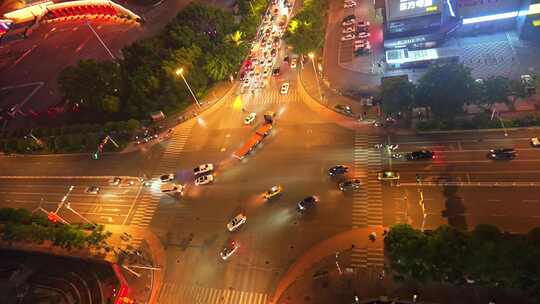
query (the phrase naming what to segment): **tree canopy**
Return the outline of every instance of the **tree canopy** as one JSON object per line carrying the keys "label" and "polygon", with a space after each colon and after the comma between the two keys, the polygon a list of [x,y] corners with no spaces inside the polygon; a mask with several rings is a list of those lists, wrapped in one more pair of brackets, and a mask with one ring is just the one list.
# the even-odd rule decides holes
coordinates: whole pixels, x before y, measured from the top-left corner
{"label": "tree canopy", "polygon": [[325,15],[327,4],[327,0],[311,0],[305,1],[303,7],[297,15],[290,21],[285,37],[286,42],[291,45],[296,53],[303,54],[307,54],[311,52],[315,52],[323,46],[325,31]]}
{"label": "tree canopy", "polygon": [[[241,10],[240,19],[236,19],[230,12],[214,7],[196,3],[192,3],[183,9],[157,36],[139,40],[121,50],[124,57],[116,62],[107,62],[81,61],[77,66],[65,68],[58,80],[63,95],[71,102],[83,102],[88,108],[106,113],[115,113],[116,117],[123,119],[148,117],[149,113],[158,110],[169,112],[181,109],[189,104],[191,96],[182,79],[176,72],[180,67],[183,71],[183,75],[197,96],[202,97],[213,82],[223,80],[234,74],[247,53],[249,46],[243,42],[254,37],[256,26],[260,20],[259,14],[263,12],[267,4],[267,0],[257,0],[253,2],[255,15],[251,10]],[[241,6],[249,5],[248,1],[243,1]]]}
{"label": "tree canopy", "polygon": [[423,76],[419,79],[417,87],[417,100],[419,104],[429,107],[436,118],[445,118],[452,117],[456,114],[462,113],[463,105],[474,101],[476,94],[476,85],[469,68],[461,64],[451,63],[443,65],[432,65]]}
{"label": "tree canopy", "polygon": [[391,114],[407,110],[413,105],[415,96],[415,86],[404,77],[391,77],[383,80],[380,87],[378,99],[382,101],[382,107],[385,113]]}
{"label": "tree canopy", "polygon": [[471,232],[464,232],[449,226],[442,226],[433,231],[422,232],[404,224],[392,226],[385,239],[385,247],[389,255],[392,267],[398,278],[422,281],[448,282],[454,284],[463,284],[467,282],[485,286],[501,288],[518,288],[526,292],[531,292],[540,300],[540,228],[535,228],[527,235],[515,235],[503,234],[497,227],[490,225],[479,225]]}

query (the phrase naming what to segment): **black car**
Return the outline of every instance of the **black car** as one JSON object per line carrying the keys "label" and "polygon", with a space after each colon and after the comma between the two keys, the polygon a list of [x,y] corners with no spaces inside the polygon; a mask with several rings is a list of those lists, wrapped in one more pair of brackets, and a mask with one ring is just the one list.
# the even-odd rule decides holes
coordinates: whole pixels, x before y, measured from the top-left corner
{"label": "black car", "polygon": [[494,160],[510,160],[515,158],[516,157],[516,153],[514,149],[510,148],[503,148],[501,149],[491,149],[488,154],[488,157]]}
{"label": "black car", "polygon": [[342,191],[351,191],[359,189],[360,185],[360,180],[356,179],[350,179],[352,180],[347,180],[340,183],[339,184],[339,189]]}
{"label": "black car", "polygon": [[337,165],[333,167],[332,167],[328,170],[328,174],[331,176],[339,175],[340,174],[344,174],[348,172],[348,167],[344,165]]}
{"label": "black car", "polygon": [[432,151],[426,150],[422,150],[418,151],[415,151],[407,155],[407,159],[410,160],[422,160],[433,159],[434,154]]}
{"label": "black car", "polygon": [[348,116],[352,116],[353,114],[351,107],[349,106],[338,104],[336,105],[335,106],[335,110],[338,112]]}
{"label": "black car", "polygon": [[316,205],[319,201],[318,197],[314,196],[310,196],[305,198],[299,202],[297,207],[300,212],[302,212],[311,209],[316,206]]}

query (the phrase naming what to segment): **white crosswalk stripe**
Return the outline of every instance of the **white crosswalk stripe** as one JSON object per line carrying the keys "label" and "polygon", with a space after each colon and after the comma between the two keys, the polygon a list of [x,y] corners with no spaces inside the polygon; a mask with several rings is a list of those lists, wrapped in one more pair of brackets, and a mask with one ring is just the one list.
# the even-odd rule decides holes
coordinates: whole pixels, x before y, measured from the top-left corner
{"label": "white crosswalk stripe", "polygon": [[354,247],[351,253],[350,260],[350,266],[354,268],[377,267],[384,267],[384,253],[382,247],[372,247],[362,248]]}
{"label": "white crosswalk stripe", "polygon": [[382,199],[382,187],[380,183],[377,179],[377,174],[381,169],[381,161],[380,152],[373,149],[374,145],[379,142],[378,136],[357,132],[355,134],[353,155],[354,173],[354,178],[358,178],[363,183],[358,192],[353,193],[352,212],[352,227],[358,227],[368,225],[382,225],[383,220]]}
{"label": "white crosswalk stripe", "polygon": [[[151,177],[156,178],[163,174],[174,172],[180,160],[180,156],[188,139],[192,129],[196,123],[196,120],[191,120],[184,123],[176,129],[169,140],[157,167],[153,170]],[[161,194],[146,187],[143,191],[138,201],[137,207],[131,220],[131,225],[135,225],[142,228],[148,227],[152,220],[154,214],[158,206]]]}
{"label": "white crosswalk stripe", "polygon": [[166,304],[228,304],[265,304],[269,302],[268,294],[262,293],[241,291],[230,289],[221,289],[191,285],[183,285],[165,282],[162,287],[159,294],[159,303]]}
{"label": "white crosswalk stripe", "polygon": [[[290,88],[287,94],[281,94],[279,90],[269,90],[259,91],[254,94],[256,95],[247,94],[243,95],[242,99],[244,103],[244,106],[258,105],[265,104],[290,103],[296,102],[300,102],[298,91],[296,88]],[[234,103],[234,100],[230,101]]]}

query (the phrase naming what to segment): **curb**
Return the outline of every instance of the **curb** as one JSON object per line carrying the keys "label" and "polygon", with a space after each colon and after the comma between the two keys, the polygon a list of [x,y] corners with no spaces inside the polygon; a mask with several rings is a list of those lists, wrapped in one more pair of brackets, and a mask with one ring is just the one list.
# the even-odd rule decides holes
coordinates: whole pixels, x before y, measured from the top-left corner
{"label": "curb", "polygon": [[119,177],[122,179],[130,179],[130,178],[134,179],[138,179],[138,177],[128,176],[0,176],[0,179],[109,179],[113,177]]}
{"label": "curb", "polygon": [[[504,132],[504,128],[495,128],[491,129],[471,129],[457,130],[453,130],[425,131],[417,131],[414,133],[419,134],[434,134],[455,133],[463,133],[484,132]],[[540,127],[522,127],[520,128],[506,128],[507,131],[513,131],[532,130],[540,130]]]}
{"label": "curb", "polygon": [[[22,157],[55,157],[78,156],[89,156],[92,152],[78,152],[74,153],[62,153],[54,154],[56,153],[42,154],[17,154],[15,153],[7,155],[0,155],[0,160],[1,158]],[[226,93],[214,101],[213,104],[206,107],[201,108],[200,111],[196,111],[197,116],[186,119],[179,123],[176,121],[178,113],[175,115],[176,119],[170,119],[173,128],[191,120],[195,118],[206,111],[212,108],[223,99],[229,95],[233,90],[233,89],[237,87],[237,83],[232,84]],[[122,150],[115,152],[105,152],[100,155],[110,155],[130,153],[138,151],[140,149],[133,149],[127,152],[128,146]]]}

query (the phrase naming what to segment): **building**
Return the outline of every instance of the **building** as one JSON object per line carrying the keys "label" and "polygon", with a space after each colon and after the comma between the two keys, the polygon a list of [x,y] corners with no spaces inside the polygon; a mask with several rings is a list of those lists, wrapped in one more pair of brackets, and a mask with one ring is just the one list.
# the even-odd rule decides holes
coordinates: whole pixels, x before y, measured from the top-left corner
{"label": "building", "polygon": [[488,31],[516,29],[521,39],[536,40],[540,41],[540,0],[385,0],[383,9],[384,23],[384,46],[387,65],[391,68],[403,68],[421,66],[431,63],[453,61],[458,60],[458,55],[450,49],[442,47],[445,41],[454,33],[459,33],[464,35]]}

